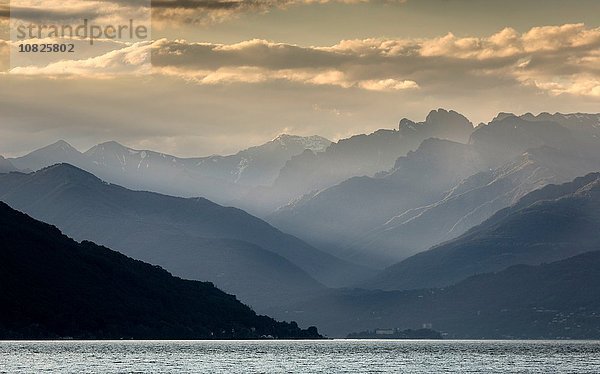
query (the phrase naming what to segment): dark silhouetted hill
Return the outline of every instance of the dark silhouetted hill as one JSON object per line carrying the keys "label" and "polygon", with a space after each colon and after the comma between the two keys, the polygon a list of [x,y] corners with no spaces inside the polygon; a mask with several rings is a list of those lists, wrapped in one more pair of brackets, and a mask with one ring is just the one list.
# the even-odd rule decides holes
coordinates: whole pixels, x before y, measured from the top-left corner
{"label": "dark silhouetted hill", "polygon": [[35,220],[0,202],[0,339],[52,339],[59,338],[94,339],[209,339],[258,338],[269,335],[279,338],[319,338],[316,329],[301,330],[295,323],[283,323],[264,316],[259,316],[233,296],[216,289],[213,284],[176,278],[161,268],[138,261],[90,242],[78,243],[63,235],[54,227]]}

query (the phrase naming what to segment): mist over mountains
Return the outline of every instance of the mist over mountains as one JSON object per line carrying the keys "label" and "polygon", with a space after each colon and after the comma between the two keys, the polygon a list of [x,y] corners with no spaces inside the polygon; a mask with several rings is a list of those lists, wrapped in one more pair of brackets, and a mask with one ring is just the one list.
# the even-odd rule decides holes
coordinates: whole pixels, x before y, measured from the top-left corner
{"label": "mist over mountains", "polygon": [[535,266],[527,265],[517,265],[498,272],[473,276],[450,287],[404,291],[389,291],[350,289],[334,290],[306,300],[297,300],[284,309],[270,311],[271,315],[295,318],[301,325],[311,321],[324,327],[323,333],[341,337],[351,328],[362,329],[380,326],[401,326],[415,329],[426,325],[443,332],[445,338],[464,339],[598,339],[600,332],[599,314],[600,280],[600,252],[593,251],[560,261]]}
{"label": "mist over mountains", "polygon": [[441,199],[433,203],[406,210],[390,219],[384,224],[370,231],[348,247],[352,249],[368,248],[371,253],[376,252],[385,258],[400,260],[424,250],[434,245],[454,238],[487,219],[499,210],[515,203],[526,194],[547,185],[567,182],[578,176],[598,170],[598,161],[579,157],[549,147],[543,146],[525,152],[520,156],[494,169],[479,172],[463,180],[445,193]]}
{"label": "mist over mountains", "polygon": [[302,137],[289,135],[282,135],[263,145],[249,148],[231,156],[216,156],[193,158],[179,158],[158,152],[131,149],[113,141],[97,145],[82,154],[63,140],[20,157],[10,160],[20,170],[37,170],[58,163],[67,163],[92,173],[102,179],[131,189],[152,191],[182,197],[204,197],[221,204],[235,206],[261,216],[265,216],[294,199],[316,189],[328,187],[354,176],[371,175],[388,169],[393,166],[397,158],[418,147],[422,141],[430,137],[466,141],[472,130],[472,124],[463,116],[455,112],[442,109],[429,113],[425,122],[416,123],[406,119],[402,120],[398,130],[380,130],[370,135],[359,135],[333,143],[319,136]]}
{"label": "mist over mountains", "polygon": [[397,130],[380,130],[368,135],[357,135],[334,143],[323,152],[319,153],[305,152],[298,156],[292,158],[280,172],[279,176],[268,193],[276,197],[275,202],[267,201],[270,207],[275,208],[286,204],[289,200],[306,193],[317,191],[330,187],[355,176],[372,176],[379,172],[386,171],[393,167],[397,159],[418,148],[423,141],[430,138],[445,139],[458,142],[466,142],[473,129],[471,122],[465,117],[454,111],[447,111],[443,109],[439,109],[430,112],[424,122],[414,122],[405,118],[401,120]]}
{"label": "mist over mountains", "polygon": [[593,173],[562,185],[549,185],[526,195],[515,204],[496,213],[490,218],[457,238],[418,254],[388,268],[374,279],[364,285],[368,288],[405,290],[407,289],[441,287],[449,286],[472,275],[499,271],[512,265],[523,264],[535,265],[556,261],[583,253],[600,250],[600,174]]}
{"label": "mist over mountains", "polygon": [[[359,239],[362,235],[386,223],[389,218],[400,212],[431,203],[462,179],[479,171],[482,167],[474,152],[465,144],[431,138],[424,141],[418,149],[398,159],[392,171],[372,177],[354,177],[335,186],[304,197],[296,202],[280,209],[268,218],[274,225],[297,235],[305,235],[306,240],[319,247],[334,249]],[[364,263],[376,267],[386,262],[393,261],[394,257],[378,259],[376,253],[365,253],[339,250],[335,253],[358,263]]]}
{"label": "mist over mountains", "polygon": [[[324,138],[283,135],[272,141],[229,156],[179,158],[148,150],[134,150],[113,142],[100,144],[82,153],[62,140],[17,159],[0,159],[0,200],[38,220],[52,224],[77,240],[91,240],[132,257],[161,266],[177,276],[211,282],[262,312],[316,326],[335,336],[345,336],[348,332],[382,327],[415,328],[431,322],[453,337],[600,337],[600,327],[591,316],[600,312],[592,300],[599,289],[595,282],[596,256],[587,253],[600,250],[597,234],[600,230],[598,186],[600,167],[600,114],[498,114],[491,122],[474,127],[467,118],[454,111],[433,110],[422,123],[403,119],[397,128],[330,142]],[[565,313],[576,313],[567,327],[551,322]],[[568,295],[569,287],[588,288],[587,294]],[[522,291],[510,290],[520,281],[530,282]],[[569,277],[552,279],[553,272],[564,271]],[[580,273],[576,272],[582,259],[590,259]],[[560,327],[572,329],[569,334],[560,335]],[[556,294],[542,289],[556,287]]]}
{"label": "mist over mountains", "polygon": [[132,189],[152,191],[176,196],[189,197],[202,196],[221,203],[226,203],[237,200],[251,188],[272,183],[277,176],[279,171],[291,157],[304,151],[321,152],[332,143],[328,140],[319,136],[303,137],[288,135],[282,135],[262,146],[252,147],[230,156],[214,156],[194,158],[180,158],[162,153],[146,150],[137,150],[126,147],[114,141],[99,144],[82,153],[66,142],[62,140],[23,156],[11,160],[19,169],[35,171],[59,163],[67,163],[92,173],[103,179]]}
{"label": "mist over mountains", "polygon": [[194,279],[209,280],[226,290],[238,294],[241,299],[260,309],[288,297],[317,290],[323,287],[317,280],[331,286],[337,286],[371,274],[367,269],[340,260],[274,228],[265,222],[238,209],[223,207],[202,198],[179,198],[147,192],[129,190],[119,186],[106,183],[89,173],[68,164],[58,164],[30,174],[12,173],[0,175],[0,199],[37,219],[56,225],[66,234],[78,240],[89,240],[115,249],[129,256],[162,266],[179,276]]}
{"label": "mist over mountains", "polygon": [[0,173],[6,173],[19,170],[10,162],[10,161],[1,156],[0,157]]}
{"label": "mist over mountains", "polygon": [[[274,225],[303,238],[318,247],[327,248],[338,256],[375,267],[383,267],[456,236],[484,220],[497,211],[515,202],[526,193],[550,183],[560,183],[596,170],[600,164],[600,139],[595,133],[599,122],[583,122],[564,127],[556,122],[528,121],[513,115],[503,114],[488,124],[474,129],[467,144],[429,139],[423,142],[417,150],[399,158],[391,170],[374,176],[350,179],[332,187],[308,195],[280,209],[267,218]],[[563,122],[568,122],[567,116],[563,116]]]}
{"label": "mist over mountains", "polygon": [[600,257],[600,173],[593,173],[562,185],[550,185],[525,196],[516,204],[503,210],[457,239],[416,255],[387,269],[360,289],[335,290],[291,303],[286,307],[269,311],[274,315],[314,322],[325,327],[325,333],[339,335],[350,326],[361,329],[368,327],[397,325],[416,328],[429,323],[454,338],[596,338],[600,332],[598,297],[600,293],[599,265]]}

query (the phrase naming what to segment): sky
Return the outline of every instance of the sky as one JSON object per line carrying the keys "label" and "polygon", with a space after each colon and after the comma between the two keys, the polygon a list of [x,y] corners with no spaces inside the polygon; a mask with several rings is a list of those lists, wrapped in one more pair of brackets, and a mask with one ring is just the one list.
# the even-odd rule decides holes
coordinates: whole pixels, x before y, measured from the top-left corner
{"label": "sky", "polygon": [[[439,0],[157,0],[152,3],[152,40],[136,44],[105,40],[93,47],[103,52],[94,58],[87,56],[29,66],[9,64],[9,50],[16,47],[8,32],[8,2],[0,0],[0,154],[10,158],[63,138],[82,151],[102,141],[114,140],[138,149],[152,149],[180,156],[199,156],[230,153],[271,140],[280,134],[319,135],[335,140],[381,128],[395,128],[403,117],[421,122],[432,108],[455,109],[477,123],[490,121],[498,112],[600,112],[600,1],[511,0],[497,1]],[[85,9],[56,0],[12,0],[11,13],[30,19],[43,17],[30,9],[42,3],[45,18],[77,18]],[[85,0],[85,7],[93,7],[93,17],[104,22],[121,22],[131,12],[138,12],[142,0]],[[131,66],[144,52],[152,55],[152,68],[132,71]]]}

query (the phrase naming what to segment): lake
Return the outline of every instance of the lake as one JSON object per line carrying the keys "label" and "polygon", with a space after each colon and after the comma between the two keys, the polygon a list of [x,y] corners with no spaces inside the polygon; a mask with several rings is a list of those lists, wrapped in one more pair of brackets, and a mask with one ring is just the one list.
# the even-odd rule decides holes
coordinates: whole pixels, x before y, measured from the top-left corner
{"label": "lake", "polygon": [[195,372],[218,373],[405,373],[453,372],[468,373],[600,373],[600,342],[580,341],[449,341],[325,340],[321,341],[59,341],[37,342],[0,342],[0,373],[58,372],[63,373],[116,373],[133,372],[190,373]]}

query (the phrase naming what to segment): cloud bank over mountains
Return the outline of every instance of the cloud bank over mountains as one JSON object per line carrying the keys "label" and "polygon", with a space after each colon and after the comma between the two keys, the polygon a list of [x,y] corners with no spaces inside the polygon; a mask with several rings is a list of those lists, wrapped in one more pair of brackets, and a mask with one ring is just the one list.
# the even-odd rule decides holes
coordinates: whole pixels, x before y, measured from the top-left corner
{"label": "cloud bank over mountains", "polygon": [[154,73],[179,78],[202,85],[253,84],[286,83],[295,85],[326,86],[384,92],[410,90],[422,90],[426,92],[477,90],[493,87],[528,87],[550,95],[568,94],[577,96],[600,97],[600,28],[589,28],[582,24],[567,24],[559,26],[534,27],[522,34],[509,27],[486,37],[458,37],[451,33],[436,38],[422,39],[368,39],[344,40],[332,46],[305,46],[254,39],[232,44],[202,43],[163,39],[148,43],[129,45],[93,59],[55,63],[41,68],[18,67],[12,72],[22,74],[63,74],[94,77],[99,68],[108,69],[102,76],[128,70],[148,48],[152,48]]}

